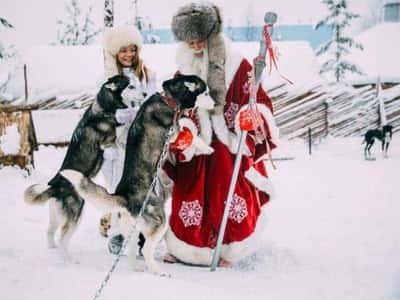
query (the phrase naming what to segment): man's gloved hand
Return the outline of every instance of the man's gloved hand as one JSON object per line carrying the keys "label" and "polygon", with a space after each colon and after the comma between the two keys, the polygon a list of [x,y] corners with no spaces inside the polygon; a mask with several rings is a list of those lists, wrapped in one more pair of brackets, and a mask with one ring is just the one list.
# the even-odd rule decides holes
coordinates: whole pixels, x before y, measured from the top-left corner
{"label": "man's gloved hand", "polygon": [[192,145],[194,138],[193,133],[187,127],[183,127],[181,131],[178,132],[175,139],[174,138],[172,142],[170,142],[170,150],[173,151],[183,151]]}
{"label": "man's gloved hand", "polygon": [[251,131],[255,130],[258,126],[262,126],[263,122],[262,118],[260,114],[257,110],[251,112],[248,108],[247,110],[241,111],[239,117],[239,125],[241,130],[244,131]]}

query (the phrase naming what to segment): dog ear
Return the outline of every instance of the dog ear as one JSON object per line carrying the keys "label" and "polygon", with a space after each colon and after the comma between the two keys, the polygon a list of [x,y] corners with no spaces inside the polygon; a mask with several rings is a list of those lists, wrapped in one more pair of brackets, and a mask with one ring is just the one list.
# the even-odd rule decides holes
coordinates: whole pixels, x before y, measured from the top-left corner
{"label": "dog ear", "polygon": [[206,90],[207,87],[205,83],[200,77],[193,75],[191,79],[193,82],[195,86],[195,88],[193,91],[191,90],[192,93],[193,92],[197,95],[198,95],[202,93]]}
{"label": "dog ear", "polygon": [[183,81],[185,82],[183,84],[187,87],[190,92],[194,93],[196,90],[197,88],[198,90],[198,85],[196,83],[187,81]]}
{"label": "dog ear", "polygon": [[112,91],[113,92],[114,92],[118,89],[117,85],[113,82],[109,83],[107,83],[103,86],[106,88]]}

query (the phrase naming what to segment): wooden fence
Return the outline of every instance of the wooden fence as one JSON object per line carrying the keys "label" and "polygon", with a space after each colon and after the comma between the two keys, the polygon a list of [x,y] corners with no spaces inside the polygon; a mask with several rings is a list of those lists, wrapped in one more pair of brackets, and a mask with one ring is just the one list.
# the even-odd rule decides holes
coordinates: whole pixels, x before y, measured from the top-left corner
{"label": "wooden fence", "polygon": [[0,165],[17,165],[29,171],[34,165],[34,158],[33,160],[34,151],[37,150],[37,143],[35,131],[32,120],[31,110],[37,109],[37,105],[23,106],[0,105],[0,139],[10,133],[8,131],[15,124],[18,132],[18,134],[14,137],[18,138],[18,142],[14,141],[19,150],[8,153],[5,145],[0,144]]}
{"label": "wooden fence", "polygon": [[[355,136],[364,134],[369,129],[379,127],[379,115],[378,102],[376,96],[376,88],[372,85],[357,88],[340,84],[334,83],[315,82],[303,87],[295,89],[285,84],[281,85],[269,90],[268,93],[272,99],[275,112],[276,121],[282,136],[289,139],[296,138],[306,138],[308,134],[308,128],[311,128],[312,136],[315,141],[329,135],[338,137]],[[384,97],[385,109],[388,123],[394,126],[394,131],[400,131],[400,85],[396,85],[385,89],[380,92],[380,97]]]}

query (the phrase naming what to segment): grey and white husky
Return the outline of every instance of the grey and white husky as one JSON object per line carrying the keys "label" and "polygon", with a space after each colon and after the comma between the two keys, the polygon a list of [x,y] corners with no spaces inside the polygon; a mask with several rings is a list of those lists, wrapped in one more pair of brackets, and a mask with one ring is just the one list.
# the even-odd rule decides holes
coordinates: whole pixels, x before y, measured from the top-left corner
{"label": "grey and white husky", "polygon": [[[192,108],[197,106],[209,109],[214,105],[210,97],[205,96],[206,90],[206,84],[199,77],[191,75],[181,75],[163,83],[164,95],[156,93],[143,103],[137,114],[135,119],[130,128],[128,134],[123,174],[114,194],[109,194],[106,189],[96,184],[85,174],[76,170],[62,170],[61,175],[70,181],[79,195],[83,199],[93,203],[98,208],[104,211],[120,211],[125,237],[132,229],[134,233],[130,241],[127,254],[135,269],[139,268],[136,263],[137,239],[140,231],[144,236],[145,240],[142,252],[149,271],[160,275],[164,274],[154,258],[154,252],[157,244],[162,238],[167,228],[166,216],[164,208],[165,198],[154,191],[149,194],[149,199],[140,216],[143,204],[152,182],[166,141],[167,132],[173,124],[176,106],[182,109]],[[205,151],[209,151],[209,146],[205,145]]]}
{"label": "grey and white husky", "polygon": [[123,76],[118,75],[111,78],[104,83],[96,96],[95,100],[85,112],[75,129],[72,136],[67,152],[60,169],[54,177],[46,185],[36,184],[28,187],[24,193],[24,199],[27,204],[43,204],[49,200],[50,209],[49,226],[47,232],[48,246],[52,248],[56,246],[54,239],[55,234],[58,228],[61,228],[60,249],[62,257],[67,261],[72,260],[68,254],[67,249],[70,239],[76,228],[81,215],[84,204],[83,200],[75,191],[71,184],[60,175],[60,171],[67,169],[71,169],[80,172],[89,178],[96,176],[103,162],[103,150],[114,143],[116,138],[116,128],[118,124],[115,117],[115,110],[128,107],[123,102],[121,94],[129,83],[129,79]]}

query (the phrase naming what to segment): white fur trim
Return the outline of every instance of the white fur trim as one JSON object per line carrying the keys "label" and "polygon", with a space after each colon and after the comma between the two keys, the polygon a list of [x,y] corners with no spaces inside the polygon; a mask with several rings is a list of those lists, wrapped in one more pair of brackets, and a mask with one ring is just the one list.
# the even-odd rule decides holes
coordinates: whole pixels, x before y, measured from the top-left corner
{"label": "white fur trim", "polygon": [[191,119],[187,118],[180,118],[178,122],[180,128],[187,127],[191,132],[193,136],[195,136],[199,133],[198,132],[197,128],[195,124]]}
{"label": "white fur trim", "polygon": [[264,176],[258,172],[255,168],[251,167],[246,171],[244,175],[245,177],[253,186],[269,195],[270,199],[272,199],[275,195],[275,191],[272,183],[270,179]]}
{"label": "white fur trim", "polygon": [[209,145],[199,136],[198,135],[198,131],[196,126],[192,120],[188,118],[182,118],[178,121],[180,128],[181,128],[185,127],[189,129],[193,136],[193,141],[192,145],[185,149],[182,153],[185,157],[184,161],[190,161],[193,157],[195,155],[201,155],[203,154],[208,155],[214,152],[213,148],[207,145]]}
{"label": "white fur trim", "polygon": [[[249,237],[239,242],[233,242],[229,244],[224,244],[221,249],[221,258],[222,258],[232,263],[235,263],[256,251],[260,247],[264,230],[266,226],[267,221],[265,205],[264,205],[259,216],[255,230]],[[167,248],[170,254],[187,263],[209,266],[212,260],[214,249],[206,247],[197,247],[190,245],[185,242],[178,239],[170,228],[165,237]]]}
{"label": "white fur trim", "polygon": [[182,151],[182,155],[183,154],[185,158],[182,160],[179,161],[184,162],[192,161],[190,160],[194,157],[195,153],[195,148],[193,144],[187,148],[186,149]]}
{"label": "white fur trim", "polygon": [[[241,134],[236,134],[230,131],[228,128],[223,114],[219,114],[217,115],[213,115],[211,116],[213,128],[216,135],[221,142],[228,147],[229,151],[233,154],[237,154]],[[251,155],[251,153],[246,143],[245,142],[244,150],[244,154],[249,155]]]}
{"label": "white fur trim", "polygon": [[208,110],[202,109],[203,108],[199,108],[197,109],[197,113],[200,129],[200,136],[207,145],[211,145],[212,135],[212,126]]}
{"label": "white fur trim", "polygon": [[[263,104],[257,103],[257,107],[259,111],[267,122],[268,126],[271,136],[271,141],[277,146],[279,142],[279,129],[276,124],[275,120],[270,110],[267,106]],[[239,124],[239,120],[240,112],[244,111],[244,110],[248,109],[248,105],[243,105],[240,109],[236,115],[235,120],[235,130],[236,134],[241,132]]]}
{"label": "white fur trim", "polygon": [[[178,122],[181,129],[184,127],[188,128],[191,133],[192,133],[194,139],[197,136],[198,132],[197,128],[193,121],[191,119],[187,118],[181,118]],[[195,153],[195,147],[192,143],[188,148],[183,151],[182,152],[185,158],[183,161],[190,161],[193,157]]]}
{"label": "white fur trim", "polygon": [[240,53],[233,50],[231,46],[231,41],[227,38],[224,35],[225,51],[225,77],[226,89],[228,90],[239,67],[244,58]]}

